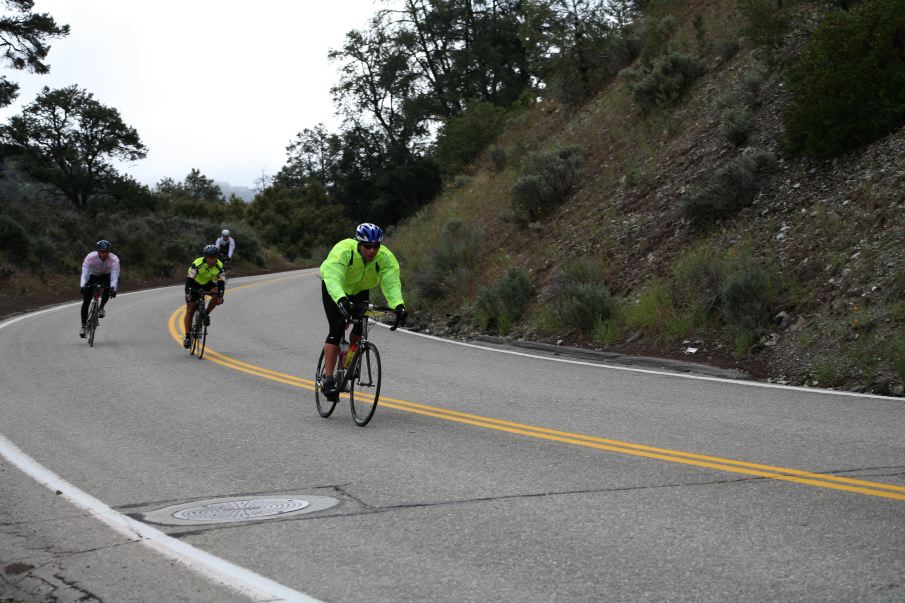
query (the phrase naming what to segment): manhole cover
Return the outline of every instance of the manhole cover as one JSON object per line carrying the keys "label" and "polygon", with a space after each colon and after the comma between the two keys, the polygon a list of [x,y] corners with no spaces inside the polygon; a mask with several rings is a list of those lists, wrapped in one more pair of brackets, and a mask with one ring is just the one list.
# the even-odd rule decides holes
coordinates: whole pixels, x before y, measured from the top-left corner
{"label": "manhole cover", "polygon": [[307,501],[292,499],[255,499],[221,502],[182,510],[173,514],[174,518],[193,521],[242,521],[283,514],[307,508],[311,504]]}
{"label": "manhole cover", "polygon": [[157,523],[175,525],[195,525],[264,520],[323,510],[336,505],[340,501],[329,497],[304,495],[304,498],[246,497],[200,501],[171,506],[145,514],[145,519]]}

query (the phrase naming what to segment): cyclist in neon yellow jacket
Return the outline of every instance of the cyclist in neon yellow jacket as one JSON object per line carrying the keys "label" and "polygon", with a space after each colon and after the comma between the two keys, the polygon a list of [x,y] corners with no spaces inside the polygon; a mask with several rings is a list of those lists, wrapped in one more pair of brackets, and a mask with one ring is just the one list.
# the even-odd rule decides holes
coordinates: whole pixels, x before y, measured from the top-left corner
{"label": "cyclist in neon yellow jacket", "polygon": [[[399,263],[391,251],[382,245],[384,232],[380,227],[370,223],[362,223],[356,229],[355,237],[343,240],[336,244],[320,267],[323,303],[330,330],[324,345],[324,370],[326,374],[322,391],[328,399],[336,399],[338,392],[333,374],[339,353],[339,346],[344,334],[347,323],[352,316],[355,305],[369,302],[369,290],[379,284],[389,306],[395,309],[396,319],[393,329],[404,325],[407,315],[402,295]],[[350,335],[350,345],[357,343],[362,331],[362,324],[356,324]]]}
{"label": "cyclist in neon yellow jacket", "polygon": [[185,291],[186,311],[184,319],[185,337],[183,341],[183,346],[188,349],[191,343],[189,335],[192,318],[198,303],[204,303],[203,292],[213,293],[213,289],[217,288],[217,294],[212,296],[208,304],[205,325],[210,325],[210,313],[219,305],[223,304],[225,288],[224,268],[219,258],[219,248],[214,245],[206,245],[203,250],[203,255],[192,262],[188,269],[185,285]]}

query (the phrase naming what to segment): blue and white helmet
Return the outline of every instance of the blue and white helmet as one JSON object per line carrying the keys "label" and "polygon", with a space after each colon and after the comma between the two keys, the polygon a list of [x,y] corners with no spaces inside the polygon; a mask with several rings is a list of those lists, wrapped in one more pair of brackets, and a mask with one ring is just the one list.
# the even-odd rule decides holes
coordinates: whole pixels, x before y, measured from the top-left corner
{"label": "blue and white helmet", "polygon": [[356,229],[355,240],[362,242],[373,243],[378,243],[382,242],[384,235],[383,229],[371,223],[361,223]]}

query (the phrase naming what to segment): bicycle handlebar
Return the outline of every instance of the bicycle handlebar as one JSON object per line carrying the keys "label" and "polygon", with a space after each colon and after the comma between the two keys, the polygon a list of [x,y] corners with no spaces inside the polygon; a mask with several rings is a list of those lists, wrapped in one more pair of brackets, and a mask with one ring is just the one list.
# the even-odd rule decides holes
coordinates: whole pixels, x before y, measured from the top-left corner
{"label": "bicycle handlebar", "polygon": [[[374,318],[391,314],[395,315],[395,309],[385,306],[380,306],[369,303],[358,303],[353,305],[353,309],[357,311],[358,316],[354,316],[348,321],[351,323],[359,322],[365,317],[370,317]],[[398,317],[391,330],[398,328]]]}

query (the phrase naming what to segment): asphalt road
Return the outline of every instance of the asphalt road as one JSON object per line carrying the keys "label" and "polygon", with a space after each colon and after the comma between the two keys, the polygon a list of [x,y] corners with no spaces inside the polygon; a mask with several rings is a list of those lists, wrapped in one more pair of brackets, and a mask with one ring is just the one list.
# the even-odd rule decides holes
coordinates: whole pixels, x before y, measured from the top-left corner
{"label": "asphalt road", "polygon": [[[519,350],[482,349],[377,327],[371,332],[385,365],[382,401],[371,424],[359,429],[342,403],[329,420],[318,417],[310,382],[326,329],[315,271],[233,280],[224,305],[214,313],[205,359],[190,358],[176,338],[182,287],[124,294],[111,302],[92,349],[78,335],[77,305],[21,316],[0,326],[0,600],[190,601],[271,600],[382,601],[903,601],[905,594],[905,404],[897,399],[842,394],[598,365]],[[243,521],[179,521],[173,511],[227,501],[253,514],[274,498],[277,505],[308,503],[307,509]]]}

